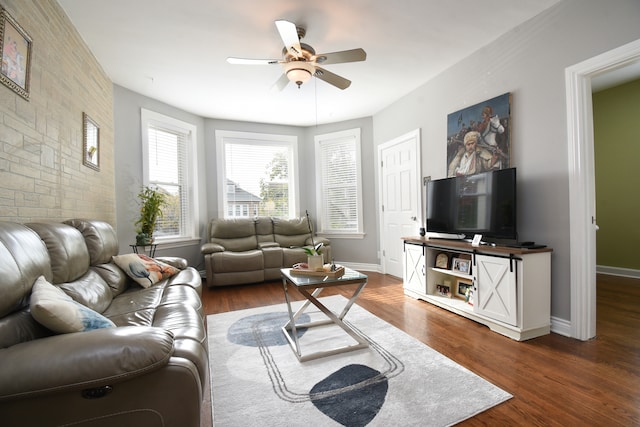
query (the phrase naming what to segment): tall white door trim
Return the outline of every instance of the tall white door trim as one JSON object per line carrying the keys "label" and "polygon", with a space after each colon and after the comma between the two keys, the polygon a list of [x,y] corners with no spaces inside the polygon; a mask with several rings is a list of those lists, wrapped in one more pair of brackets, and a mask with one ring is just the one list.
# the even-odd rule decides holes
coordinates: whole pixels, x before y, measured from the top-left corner
{"label": "tall white door trim", "polygon": [[640,60],[640,39],[567,68],[565,72],[567,107],[567,125],[569,172],[570,210],[570,260],[571,282],[571,336],[581,340],[588,340],[596,336],[596,249],[595,172],[592,97],[591,78]]}

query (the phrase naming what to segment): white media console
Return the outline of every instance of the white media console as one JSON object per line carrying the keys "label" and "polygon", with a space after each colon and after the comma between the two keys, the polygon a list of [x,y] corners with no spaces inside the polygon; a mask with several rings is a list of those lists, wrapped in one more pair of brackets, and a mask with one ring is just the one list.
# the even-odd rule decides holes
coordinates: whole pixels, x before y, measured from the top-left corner
{"label": "white media console", "polygon": [[433,239],[418,237],[404,237],[404,291],[406,295],[425,301],[485,325],[494,331],[519,341],[529,339],[550,333],[550,289],[552,248],[528,249],[486,245],[476,246],[464,241]]}

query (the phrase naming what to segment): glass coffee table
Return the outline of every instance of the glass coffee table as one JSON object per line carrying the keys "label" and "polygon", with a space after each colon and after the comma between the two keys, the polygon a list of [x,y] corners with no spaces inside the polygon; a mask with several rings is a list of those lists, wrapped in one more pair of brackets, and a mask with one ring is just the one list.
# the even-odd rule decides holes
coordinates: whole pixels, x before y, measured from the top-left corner
{"label": "glass coffee table", "polygon": [[[282,329],[292,349],[300,362],[368,347],[367,341],[342,320],[346,315],[367,283],[368,276],[343,266],[345,272],[340,277],[322,276],[303,276],[292,274],[290,268],[281,269],[281,273],[285,297],[289,316],[289,320]],[[327,325],[337,325],[355,340],[355,344],[349,344],[318,351],[303,355],[297,331],[302,328],[307,329]],[[354,285],[354,292],[340,313],[335,313],[324,305],[317,298],[324,288]],[[299,318],[309,306],[311,303],[329,318],[329,319],[305,323],[297,323]],[[290,288],[295,289],[307,299],[302,306],[293,314],[289,293]]]}

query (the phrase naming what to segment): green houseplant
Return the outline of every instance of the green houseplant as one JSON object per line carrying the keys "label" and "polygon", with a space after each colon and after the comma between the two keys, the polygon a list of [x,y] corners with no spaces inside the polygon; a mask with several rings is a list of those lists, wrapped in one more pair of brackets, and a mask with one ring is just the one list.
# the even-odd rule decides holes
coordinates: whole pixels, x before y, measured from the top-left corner
{"label": "green houseplant", "polygon": [[308,210],[306,213],[307,223],[311,239],[312,247],[303,247],[303,250],[307,253],[308,257],[307,263],[310,270],[314,270],[319,271],[323,269],[323,265],[324,263],[322,253],[323,243],[315,244],[313,237],[313,232],[309,215]]}
{"label": "green houseplant", "polygon": [[162,217],[162,208],[166,203],[166,196],[156,188],[145,186],[137,196],[140,204],[140,216],[135,224],[137,227],[136,244],[141,246],[153,244],[153,233],[156,227],[158,218]]}

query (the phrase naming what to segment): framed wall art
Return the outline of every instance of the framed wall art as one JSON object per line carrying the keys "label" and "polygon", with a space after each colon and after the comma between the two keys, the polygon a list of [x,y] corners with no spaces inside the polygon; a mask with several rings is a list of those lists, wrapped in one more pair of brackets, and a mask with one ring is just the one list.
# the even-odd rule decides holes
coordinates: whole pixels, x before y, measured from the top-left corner
{"label": "framed wall art", "polygon": [[94,121],[85,113],[83,113],[83,164],[86,166],[99,171],[100,169],[100,141],[99,128],[98,124]]}
{"label": "framed wall art", "polygon": [[511,92],[496,97],[447,115],[447,177],[470,175],[491,170],[505,169],[510,167],[511,161]]}
{"label": "framed wall art", "polygon": [[9,14],[5,9],[0,8],[0,56],[2,60],[0,71],[0,80],[2,83],[27,100],[29,99],[32,40],[26,32]]}

